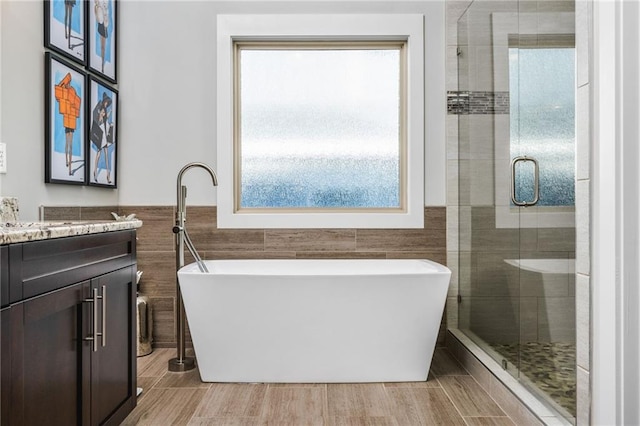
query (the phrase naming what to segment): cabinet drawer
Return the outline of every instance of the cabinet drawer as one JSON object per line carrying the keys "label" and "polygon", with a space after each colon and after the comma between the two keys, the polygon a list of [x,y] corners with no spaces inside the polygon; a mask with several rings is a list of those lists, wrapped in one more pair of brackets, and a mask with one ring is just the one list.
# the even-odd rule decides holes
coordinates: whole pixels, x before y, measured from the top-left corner
{"label": "cabinet drawer", "polygon": [[13,303],[92,278],[135,263],[135,231],[120,231],[15,244],[9,246],[9,300]]}

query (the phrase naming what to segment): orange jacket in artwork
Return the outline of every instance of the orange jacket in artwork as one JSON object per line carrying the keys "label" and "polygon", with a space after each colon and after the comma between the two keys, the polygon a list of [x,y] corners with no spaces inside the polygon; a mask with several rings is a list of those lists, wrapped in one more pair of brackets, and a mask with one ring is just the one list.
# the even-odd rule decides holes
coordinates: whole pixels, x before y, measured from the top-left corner
{"label": "orange jacket in artwork", "polygon": [[64,127],[72,130],[76,130],[76,121],[80,114],[81,98],[76,93],[75,89],[70,86],[71,76],[69,72],[55,88],[55,97],[59,104],[59,108],[60,112],[63,116],[63,121]]}

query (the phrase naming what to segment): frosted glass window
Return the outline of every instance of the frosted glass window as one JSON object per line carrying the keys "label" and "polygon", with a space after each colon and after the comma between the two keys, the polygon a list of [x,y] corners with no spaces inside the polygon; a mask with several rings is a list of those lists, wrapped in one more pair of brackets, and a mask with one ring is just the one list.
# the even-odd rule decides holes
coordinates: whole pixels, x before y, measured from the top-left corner
{"label": "frosted glass window", "polygon": [[332,44],[297,43],[284,45],[245,43],[236,43],[236,173],[237,209],[255,208],[398,209],[402,207],[402,172],[403,134],[402,123],[402,43],[370,45],[336,43]]}
{"label": "frosted glass window", "polygon": [[[575,200],[575,48],[509,48],[511,157],[526,155],[537,159],[540,166],[540,199],[538,206],[574,206]],[[517,200],[533,200],[533,163],[527,162],[518,167],[516,186]]]}

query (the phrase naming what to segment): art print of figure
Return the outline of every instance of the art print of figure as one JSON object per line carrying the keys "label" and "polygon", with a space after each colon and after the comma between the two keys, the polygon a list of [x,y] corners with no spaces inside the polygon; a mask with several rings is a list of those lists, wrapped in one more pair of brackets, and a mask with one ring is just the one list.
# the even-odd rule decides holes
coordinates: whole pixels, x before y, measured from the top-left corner
{"label": "art print of figure", "polygon": [[117,92],[95,80],[91,79],[91,101],[90,105],[91,115],[91,121],[89,133],[90,172],[89,177],[89,185],[115,186],[117,131],[116,133],[117,119]]}
{"label": "art print of figure", "polygon": [[115,50],[116,44],[116,4],[115,0],[90,0],[89,14],[90,18],[89,30],[90,32],[90,47],[89,64],[92,69],[101,74],[110,81],[115,82],[116,76],[116,54]]}
{"label": "art print of figure", "polygon": [[45,45],[66,56],[85,65],[85,8],[84,0],[45,0]]}
{"label": "art print of figure", "polygon": [[64,182],[85,183],[85,152],[84,148],[85,138],[85,94],[86,77],[83,73],[51,55],[47,53],[47,89],[48,93],[47,138],[47,168],[48,172],[45,181],[50,182],[60,181]]}

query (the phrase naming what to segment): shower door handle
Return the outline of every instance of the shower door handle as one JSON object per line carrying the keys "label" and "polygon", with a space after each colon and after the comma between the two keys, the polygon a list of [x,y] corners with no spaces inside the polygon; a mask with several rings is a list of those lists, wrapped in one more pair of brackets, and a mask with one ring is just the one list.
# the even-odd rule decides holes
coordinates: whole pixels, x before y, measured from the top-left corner
{"label": "shower door handle", "polygon": [[[520,206],[524,207],[533,206],[537,204],[539,200],[539,165],[538,161],[534,158],[525,156],[514,157],[511,163],[511,200],[516,206]],[[532,201],[518,201],[516,198],[516,167],[517,163],[522,162],[529,162],[533,162],[534,166],[534,197]]]}

